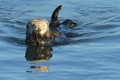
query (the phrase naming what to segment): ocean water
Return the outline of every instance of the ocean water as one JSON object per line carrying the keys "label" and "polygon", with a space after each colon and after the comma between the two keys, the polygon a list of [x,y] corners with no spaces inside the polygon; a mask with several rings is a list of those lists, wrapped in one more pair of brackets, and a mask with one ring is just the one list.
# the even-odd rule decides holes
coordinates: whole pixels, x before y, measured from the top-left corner
{"label": "ocean water", "polygon": [[[32,1],[28,0],[0,0],[0,80],[120,80],[120,4],[119,6],[120,0],[58,0],[60,1],[54,0],[36,0]],[[68,44],[62,45],[58,45],[51,47],[44,48],[40,47],[27,47],[24,42],[25,41],[25,37],[26,25],[28,21],[34,18],[43,18],[49,21],[52,13],[55,8],[60,4],[64,6],[63,7],[59,15],[59,20],[62,21],[66,19],[72,19],[78,24],[76,28],[73,29],[73,32],[78,34],[70,38],[71,42]]]}

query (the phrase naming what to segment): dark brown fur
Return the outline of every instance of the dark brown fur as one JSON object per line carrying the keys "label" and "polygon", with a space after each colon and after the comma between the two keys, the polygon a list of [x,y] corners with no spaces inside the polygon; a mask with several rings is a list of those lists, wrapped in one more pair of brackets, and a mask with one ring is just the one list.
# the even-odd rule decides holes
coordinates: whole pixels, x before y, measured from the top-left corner
{"label": "dark brown fur", "polygon": [[62,5],[59,5],[53,12],[51,17],[51,21],[50,25],[49,25],[52,32],[55,38],[56,37],[60,37],[61,35],[61,34],[58,29],[58,28],[60,25],[60,21],[58,19],[58,15],[61,9],[62,9]]}
{"label": "dark brown fur", "polygon": [[51,20],[50,27],[57,27],[61,24],[60,23],[58,19],[58,15],[61,9],[62,9],[62,5],[59,5],[54,11],[51,17]]}

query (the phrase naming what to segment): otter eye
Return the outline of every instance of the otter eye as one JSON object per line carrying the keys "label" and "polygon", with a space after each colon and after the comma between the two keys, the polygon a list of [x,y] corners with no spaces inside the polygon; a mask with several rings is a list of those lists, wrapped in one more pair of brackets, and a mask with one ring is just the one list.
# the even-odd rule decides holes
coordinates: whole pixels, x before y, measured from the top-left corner
{"label": "otter eye", "polygon": [[76,25],[76,23],[74,22],[72,22],[71,25]]}
{"label": "otter eye", "polygon": [[70,28],[72,28],[76,27],[76,23],[74,22],[73,22],[70,24]]}

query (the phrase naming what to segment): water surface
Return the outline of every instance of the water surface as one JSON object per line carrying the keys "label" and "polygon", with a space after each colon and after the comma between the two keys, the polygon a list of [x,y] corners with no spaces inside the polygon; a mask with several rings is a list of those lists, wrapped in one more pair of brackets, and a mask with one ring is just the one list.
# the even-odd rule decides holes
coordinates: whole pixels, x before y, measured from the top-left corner
{"label": "water surface", "polygon": [[[118,0],[73,0],[75,1],[69,0],[62,0],[58,1],[54,0],[49,0],[51,1],[45,0],[42,1],[38,0],[33,1],[27,0],[20,0],[22,1],[16,0],[0,0],[0,36],[1,37],[0,42],[0,65],[1,63],[0,71],[1,71],[0,75],[0,79],[3,80],[59,80],[119,80],[120,78],[120,53],[120,16],[120,4],[119,6],[120,1]],[[53,47],[48,47],[47,49],[41,48],[30,48],[26,47],[25,42],[24,44],[25,36],[26,25],[29,20],[35,18],[44,18],[50,21],[50,18],[53,11],[59,4],[63,4],[63,9],[61,11],[59,15],[59,20],[62,21],[68,18],[73,20],[77,22],[78,26],[72,31],[77,34],[69,39],[73,42],[65,45],[57,45]],[[35,60],[38,59],[40,60]]]}

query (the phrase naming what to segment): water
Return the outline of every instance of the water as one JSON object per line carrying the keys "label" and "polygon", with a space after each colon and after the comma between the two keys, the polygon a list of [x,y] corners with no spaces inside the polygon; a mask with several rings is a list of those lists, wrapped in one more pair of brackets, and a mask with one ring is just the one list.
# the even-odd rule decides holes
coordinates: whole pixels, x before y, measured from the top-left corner
{"label": "water", "polygon": [[[0,65],[0,80],[56,80],[120,80],[120,57],[120,43],[120,31],[119,33],[120,27],[120,0],[66,0],[62,0],[58,1],[54,0],[47,1],[49,0],[42,0],[44,1],[36,0],[32,1],[28,0],[12,0],[14,1],[8,0],[0,0],[0,38],[1,36],[0,43]],[[53,11],[59,4],[63,4],[63,8],[60,13],[59,16],[60,21],[64,21],[63,20],[68,18],[73,20],[77,22],[78,26],[72,31],[77,34],[76,36],[69,38],[72,42],[68,44],[64,45],[58,46],[57,45],[51,48],[48,47],[47,50],[42,49],[45,54],[43,54],[39,55],[38,53],[42,52],[40,48],[27,48],[24,42],[25,38],[25,35],[26,25],[29,20],[35,18],[39,18],[41,17],[46,19],[50,22],[50,17]],[[36,59],[39,58],[43,60],[38,61],[34,61],[34,59]]]}

